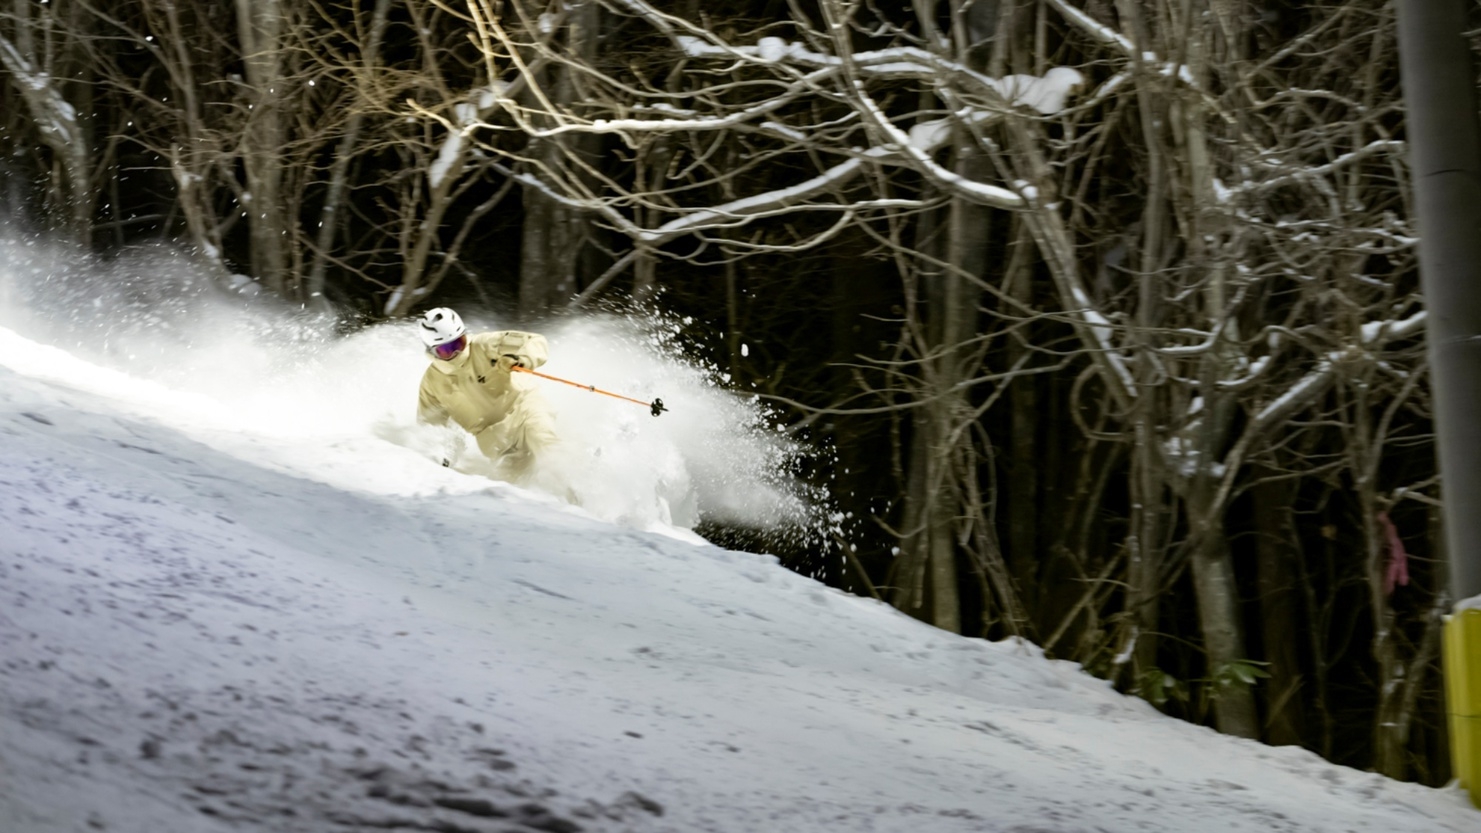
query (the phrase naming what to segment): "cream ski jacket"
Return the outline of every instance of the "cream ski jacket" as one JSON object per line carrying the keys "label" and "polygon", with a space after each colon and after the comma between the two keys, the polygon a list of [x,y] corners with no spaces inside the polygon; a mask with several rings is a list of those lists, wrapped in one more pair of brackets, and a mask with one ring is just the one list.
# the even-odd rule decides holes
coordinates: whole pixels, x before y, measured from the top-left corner
{"label": "cream ski jacket", "polygon": [[434,359],[421,380],[417,415],[422,422],[445,425],[449,420],[474,435],[482,452],[497,463],[502,457],[519,474],[556,441],[553,413],[536,388],[538,381],[531,376],[499,368],[499,357],[513,354],[524,367],[535,369],[547,362],[548,344],[542,335],[515,331],[498,331],[468,336],[468,347],[450,361]]}

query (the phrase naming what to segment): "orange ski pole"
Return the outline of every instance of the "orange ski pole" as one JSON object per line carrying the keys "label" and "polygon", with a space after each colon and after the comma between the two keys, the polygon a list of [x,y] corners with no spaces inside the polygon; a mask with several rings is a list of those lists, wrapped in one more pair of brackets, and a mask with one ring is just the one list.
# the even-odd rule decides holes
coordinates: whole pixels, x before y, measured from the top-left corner
{"label": "orange ski pole", "polygon": [[593,386],[572,381],[559,377],[539,372],[516,364],[511,370],[530,374],[542,378],[562,383],[585,390],[641,405],[649,408],[652,415],[656,417],[668,410],[664,405],[661,399],[655,398],[651,403],[603,390]]}

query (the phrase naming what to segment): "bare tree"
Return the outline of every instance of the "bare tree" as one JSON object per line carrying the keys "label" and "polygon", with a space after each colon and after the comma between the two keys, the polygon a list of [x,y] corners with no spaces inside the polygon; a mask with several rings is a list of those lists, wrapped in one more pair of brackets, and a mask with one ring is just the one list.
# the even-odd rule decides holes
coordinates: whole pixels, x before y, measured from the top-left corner
{"label": "bare tree", "polygon": [[52,152],[58,174],[51,192],[53,207],[66,219],[65,226],[78,241],[86,245],[90,240],[95,202],[93,181],[94,139],[88,118],[91,88],[83,74],[91,72],[85,57],[88,15],[80,2],[62,2],[38,5],[30,0],[13,0],[7,12],[0,12],[0,62],[27,107],[38,137]]}

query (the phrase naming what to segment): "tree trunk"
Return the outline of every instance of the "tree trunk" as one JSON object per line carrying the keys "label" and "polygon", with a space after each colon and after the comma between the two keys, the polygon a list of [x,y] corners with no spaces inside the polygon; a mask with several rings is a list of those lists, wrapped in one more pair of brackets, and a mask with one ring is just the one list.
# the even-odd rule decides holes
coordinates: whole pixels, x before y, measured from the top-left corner
{"label": "tree trunk", "polygon": [[[1384,586],[1384,571],[1387,553],[1375,520],[1376,509],[1370,499],[1364,499],[1359,502],[1363,509],[1365,538],[1369,552],[1368,571],[1369,592],[1375,629],[1372,648],[1373,658],[1378,668],[1377,705],[1373,721],[1374,770],[1395,779],[1404,779],[1407,767],[1408,722],[1404,713],[1404,686],[1406,670],[1399,653],[1396,615]],[[1369,490],[1363,489],[1365,498]]]}
{"label": "tree trunk", "polygon": [[[1036,600],[1039,571],[1042,560],[1039,541],[1040,507],[1039,470],[1044,462],[1040,459],[1039,439],[1043,418],[1040,408],[1037,376],[1012,381],[1009,393],[1010,423],[1010,442],[1007,449],[1009,482],[1005,493],[1007,556],[1012,571],[1031,613],[1039,608]],[[1006,294],[1032,306],[1032,274],[1028,262],[1028,253],[1032,248],[1032,240],[1021,228],[1015,238],[1014,253],[1006,280]],[[1011,340],[1007,348],[1007,364],[1014,367],[1026,351],[1033,330],[1020,329],[1025,341]],[[1034,624],[1042,631],[1047,623],[1041,619]]]}
{"label": "tree trunk", "polygon": [[[1222,384],[1241,375],[1243,355],[1228,283],[1237,249],[1229,207],[1217,199],[1215,158],[1208,132],[1212,116],[1202,94],[1184,90],[1172,100],[1171,112],[1186,192],[1175,208],[1183,212],[1180,225],[1186,230],[1187,263],[1200,279],[1203,323],[1215,335],[1212,347],[1198,358],[1196,394],[1205,401],[1200,427],[1195,431],[1193,469],[1188,488],[1188,508],[1194,540],[1192,567],[1210,672],[1221,679],[1215,690],[1215,716],[1221,732],[1258,739],[1259,723],[1253,692],[1248,684],[1227,672],[1234,663],[1248,660],[1238,594],[1225,528],[1226,503],[1219,488],[1226,474],[1213,466],[1223,458],[1236,404]],[[1203,86],[1207,84],[1214,28],[1188,3],[1180,11],[1188,17],[1184,46],[1191,75]]]}
{"label": "tree trunk", "polygon": [[[964,343],[975,331],[979,291],[969,276],[980,278],[985,268],[988,221],[987,208],[956,198],[949,207],[946,247],[948,267],[927,277],[928,302],[926,392],[929,401],[918,410],[925,430],[926,475],[922,487],[926,491],[913,497],[930,508],[921,514],[926,527],[922,536],[931,585],[931,622],[938,627],[956,633],[961,633],[961,602],[958,588],[957,545],[962,490],[957,479],[976,476],[976,471],[958,471],[957,445],[974,441],[964,421],[972,414],[958,384],[970,370],[964,366]],[[958,173],[971,178],[987,165],[963,136],[957,145]]]}
{"label": "tree trunk", "polygon": [[[1306,726],[1299,647],[1298,642],[1303,618],[1299,615],[1301,600],[1297,590],[1296,564],[1302,558],[1294,524],[1292,506],[1295,496],[1294,479],[1274,480],[1264,479],[1251,489],[1256,537],[1260,618],[1265,660],[1270,664],[1265,738],[1271,745],[1300,745],[1305,735]],[[1267,469],[1256,472],[1256,477],[1270,477],[1276,473]]]}
{"label": "tree trunk", "polygon": [[955,531],[957,523],[957,489],[952,479],[955,475],[943,435],[946,426],[939,422],[933,422],[932,443],[925,451],[928,456],[928,488],[933,489],[926,533],[931,593],[931,621],[937,627],[953,633],[962,633],[961,604],[958,583]]}
{"label": "tree trunk", "polygon": [[[524,189],[525,210],[522,236],[519,303],[521,320],[532,320],[545,314],[551,309],[562,305],[576,294],[576,269],[585,231],[585,219],[575,210],[563,205],[545,194],[538,187],[526,185]],[[544,140],[547,159],[555,156],[554,140]]]}
{"label": "tree trunk", "polygon": [[1216,345],[1202,363],[1204,405],[1200,427],[1193,434],[1194,457],[1186,488],[1186,501],[1192,544],[1191,568],[1211,687],[1217,728],[1227,734],[1257,739],[1261,736],[1257,709],[1251,686],[1229,671],[1235,663],[1248,660],[1237,583],[1226,531],[1227,504],[1220,499],[1223,473],[1215,468],[1232,423],[1235,404],[1231,394],[1218,392],[1216,379],[1223,378],[1223,364],[1218,357],[1221,348]]}
{"label": "tree trunk", "polygon": [[[1136,444],[1132,459],[1128,591],[1135,639],[1132,668],[1137,680],[1157,667],[1159,606],[1163,560],[1161,533],[1168,508],[1164,499],[1165,479],[1158,443],[1156,398],[1153,387],[1160,374],[1149,350],[1140,349],[1133,369],[1140,394],[1130,421]],[[1158,274],[1163,266],[1162,246],[1167,210],[1164,124],[1167,119],[1165,97],[1156,94],[1165,83],[1159,75],[1146,69],[1140,57],[1150,45],[1140,9],[1130,0],[1116,0],[1116,6],[1136,52],[1132,63],[1138,75],[1137,100],[1143,139],[1148,153],[1147,201],[1142,213],[1142,231],[1137,268],[1137,339],[1144,349],[1160,322]]]}
{"label": "tree trunk", "polygon": [[[1248,658],[1239,613],[1237,587],[1227,540],[1223,530],[1222,513],[1210,518],[1208,505],[1193,507],[1190,501],[1190,513],[1208,520],[1193,533],[1196,537],[1191,567],[1210,676],[1226,673],[1229,664]],[[1258,739],[1260,735],[1258,717],[1253,694],[1249,686],[1235,679],[1227,679],[1226,684],[1214,688],[1214,707],[1217,727],[1222,733]]]}
{"label": "tree trunk", "polygon": [[1131,654],[1133,675],[1139,684],[1145,674],[1158,668],[1158,642],[1162,565],[1161,528],[1166,507],[1160,461],[1155,445],[1159,440],[1148,416],[1145,401],[1139,401],[1132,428],[1135,441],[1131,462],[1130,482],[1132,502],[1129,520],[1128,557],[1128,604],[1134,629],[1129,638],[1135,642]]}
{"label": "tree trunk", "polygon": [[[525,211],[519,289],[519,313],[524,321],[539,317],[553,308],[563,306],[577,293],[577,269],[588,232],[588,220],[581,212],[553,199],[535,185],[524,186]],[[582,134],[531,139],[531,157],[539,161],[541,168],[532,172],[538,178],[547,179],[556,172],[575,179],[585,178],[568,157],[579,157],[589,163],[596,161],[594,137]],[[593,0],[579,0],[570,4],[567,44],[569,55],[588,66],[594,62],[598,47],[599,5]],[[577,79],[570,67],[554,61],[547,69],[549,99],[556,108],[567,109],[581,97]],[[639,282],[652,275],[639,271]]]}
{"label": "tree trunk", "polygon": [[283,177],[281,152],[285,135],[279,99],[287,93],[282,75],[284,11],[280,0],[236,0],[239,34],[249,90],[250,109],[243,138],[243,161],[250,200],[243,207],[248,214],[251,267],[256,278],[282,297],[297,298],[300,288],[290,284],[287,263],[288,230],[281,192]]}
{"label": "tree trunk", "polygon": [[[985,274],[990,214],[987,208],[958,197],[949,204],[944,245],[933,239],[940,230],[924,219],[919,251],[944,253],[945,267],[923,266],[920,273],[926,299],[922,349],[923,405],[916,410],[917,437],[913,453],[926,456],[921,477],[912,477],[912,490],[906,494],[906,517],[919,518],[920,532],[913,540],[917,549],[908,555],[917,563],[926,566],[930,580],[931,622],[944,630],[961,634],[962,626],[957,557],[966,490],[960,479],[978,476],[974,468],[958,465],[961,444],[975,442],[968,423],[973,412],[960,384],[977,370],[968,366],[966,341],[975,334],[981,290],[975,284]],[[977,150],[975,136],[958,126],[954,142],[955,173],[967,179],[981,182],[993,172],[989,161]],[[923,25],[934,31],[933,13],[928,4],[917,3],[916,12]],[[955,45],[960,57],[965,57],[971,44],[959,36]],[[929,107],[929,95],[922,102]]]}

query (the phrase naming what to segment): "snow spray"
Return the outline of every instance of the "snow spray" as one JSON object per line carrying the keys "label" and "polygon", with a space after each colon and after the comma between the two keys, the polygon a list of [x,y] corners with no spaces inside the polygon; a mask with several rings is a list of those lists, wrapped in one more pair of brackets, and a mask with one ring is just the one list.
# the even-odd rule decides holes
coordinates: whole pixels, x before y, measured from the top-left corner
{"label": "snow spray", "polygon": [[[342,487],[416,496],[487,489],[493,470],[466,433],[416,424],[416,388],[428,360],[409,320],[359,326],[331,316],[306,312],[269,297],[243,278],[232,292],[207,278],[208,268],[177,246],[138,246],[107,260],[42,239],[0,233],[0,327],[68,352],[79,367],[98,366],[140,381],[133,410],[171,424],[213,447]],[[826,484],[804,482],[801,471],[827,471],[826,453],[792,438],[759,397],[727,390],[724,374],[685,354],[680,345],[686,322],[658,316],[608,311],[530,327],[548,336],[552,356],[544,371],[650,399],[662,397],[670,411],[657,421],[645,410],[552,382],[540,392],[553,404],[563,447],[531,486],[606,521],[641,529],[726,525],[755,530],[762,545],[791,550],[831,548],[843,519],[833,509]],[[469,307],[459,309],[472,331],[509,328],[514,323]],[[69,371],[58,380],[71,385],[80,371]]]}

